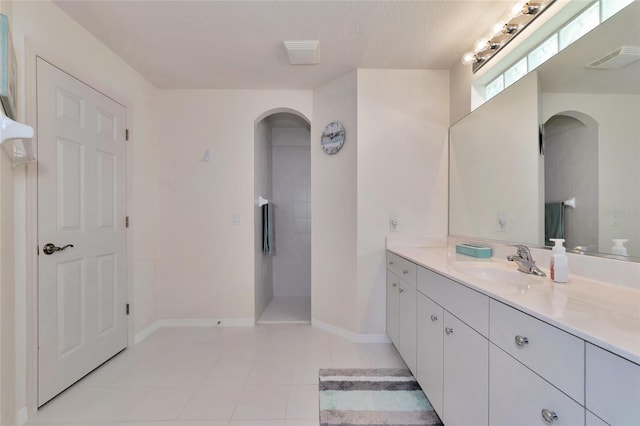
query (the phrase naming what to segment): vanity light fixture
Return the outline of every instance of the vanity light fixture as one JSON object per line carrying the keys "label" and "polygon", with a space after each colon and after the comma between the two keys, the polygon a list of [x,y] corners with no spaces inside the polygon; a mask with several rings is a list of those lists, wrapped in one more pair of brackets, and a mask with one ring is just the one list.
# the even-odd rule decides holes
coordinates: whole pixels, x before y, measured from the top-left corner
{"label": "vanity light fixture", "polygon": [[464,65],[472,65],[472,72],[476,72],[501,49],[519,34],[545,10],[556,0],[524,1],[520,0],[511,7],[505,19],[501,20],[494,24],[488,36],[479,39],[475,42],[473,51],[467,52],[463,55],[461,60]]}

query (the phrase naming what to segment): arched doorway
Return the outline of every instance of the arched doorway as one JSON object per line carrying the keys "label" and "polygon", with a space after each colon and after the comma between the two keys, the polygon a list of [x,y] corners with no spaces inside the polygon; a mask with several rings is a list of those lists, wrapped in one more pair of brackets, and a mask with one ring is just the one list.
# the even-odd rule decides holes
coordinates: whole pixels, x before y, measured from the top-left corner
{"label": "arched doorway", "polygon": [[254,190],[256,202],[254,219],[255,239],[255,318],[257,323],[311,323],[311,216],[310,155],[310,124],[308,119],[295,111],[287,110],[276,110],[265,113],[255,122],[254,165]]}
{"label": "arched doorway", "polygon": [[[545,245],[553,245],[547,238],[562,238],[566,240],[565,246],[570,250],[583,251],[598,251],[599,227],[598,213],[599,209],[599,134],[597,122],[588,115],[574,111],[566,111],[554,115],[548,119],[544,126],[545,144],[544,155],[545,173]],[[570,200],[574,200],[576,204],[572,205]]]}

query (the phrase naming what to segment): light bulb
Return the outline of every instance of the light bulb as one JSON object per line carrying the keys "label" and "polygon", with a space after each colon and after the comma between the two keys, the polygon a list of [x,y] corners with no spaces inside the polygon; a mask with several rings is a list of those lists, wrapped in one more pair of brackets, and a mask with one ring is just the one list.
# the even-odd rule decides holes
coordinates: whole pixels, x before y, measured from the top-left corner
{"label": "light bulb", "polygon": [[463,65],[469,65],[475,62],[476,62],[476,56],[474,53],[470,52],[465,52],[467,53],[463,54],[461,61]]}
{"label": "light bulb", "polygon": [[510,11],[510,14],[511,18],[517,17],[523,14],[523,11],[527,2],[525,1],[517,1],[512,7]]}
{"label": "light bulb", "polygon": [[494,24],[491,31],[492,35],[495,36],[503,33],[503,31],[505,23],[504,21],[499,21]]}
{"label": "light bulb", "polygon": [[487,38],[480,38],[475,42],[474,47],[475,52],[478,52],[486,50],[489,48],[489,42]]}

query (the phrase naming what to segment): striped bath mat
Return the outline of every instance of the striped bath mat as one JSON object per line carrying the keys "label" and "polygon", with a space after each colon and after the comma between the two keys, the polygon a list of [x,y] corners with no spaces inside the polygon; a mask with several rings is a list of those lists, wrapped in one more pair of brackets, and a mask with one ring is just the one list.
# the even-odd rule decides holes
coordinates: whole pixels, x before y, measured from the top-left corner
{"label": "striped bath mat", "polygon": [[443,425],[415,379],[407,369],[322,369],[319,374],[320,388],[320,426],[351,425],[367,425],[421,426]]}

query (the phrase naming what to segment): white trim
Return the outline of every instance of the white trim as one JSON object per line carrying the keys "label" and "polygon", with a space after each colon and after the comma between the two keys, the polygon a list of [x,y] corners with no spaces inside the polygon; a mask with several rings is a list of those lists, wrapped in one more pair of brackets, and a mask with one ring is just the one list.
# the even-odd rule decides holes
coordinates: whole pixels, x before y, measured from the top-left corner
{"label": "white trim", "polygon": [[253,327],[255,324],[253,318],[236,318],[226,319],[222,318],[218,319],[214,318],[208,319],[164,319],[156,321],[139,332],[135,336],[134,343],[137,344],[142,341],[154,332],[160,328],[177,327]]}
{"label": "white trim", "polygon": [[16,416],[16,424],[18,425],[22,425],[26,423],[27,423],[28,417],[28,411],[26,406],[23,407],[17,411]]}
{"label": "white trim", "polygon": [[159,328],[160,328],[159,322],[155,321],[145,328],[139,332],[135,334],[134,341],[134,345],[139,343],[145,339]]}
{"label": "white trim", "polygon": [[358,334],[315,319],[312,319],[312,326],[347,339],[355,343],[392,343],[386,334]]}

